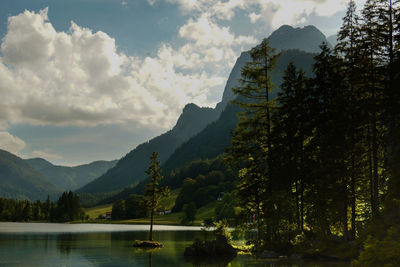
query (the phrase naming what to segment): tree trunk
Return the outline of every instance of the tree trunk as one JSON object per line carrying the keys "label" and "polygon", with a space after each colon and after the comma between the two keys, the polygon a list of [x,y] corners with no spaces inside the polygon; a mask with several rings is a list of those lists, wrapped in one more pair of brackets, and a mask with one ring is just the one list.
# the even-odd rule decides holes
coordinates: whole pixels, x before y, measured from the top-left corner
{"label": "tree trunk", "polygon": [[153,241],[153,222],[154,212],[154,208],[152,208],[151,211],[151,215],[150,226],[149,241]]}
{"label": "tree trunk", "polygon": [[300,214],[300,202],[299,204],[300,200],[299,189],[298,181],[297,178],[295,183],[296,189],[296,211],[297,223],[298,231],[301,231],[301,227]]}
{"label": "tree trunk", "polygon": [[356,201],[355,182],[355,158],[354,153],[353,151],[352,160],[352,169],[350,187],[351,185],[351,240],[355,240],[356,230],[356,222],[355,224],[356,218]]}

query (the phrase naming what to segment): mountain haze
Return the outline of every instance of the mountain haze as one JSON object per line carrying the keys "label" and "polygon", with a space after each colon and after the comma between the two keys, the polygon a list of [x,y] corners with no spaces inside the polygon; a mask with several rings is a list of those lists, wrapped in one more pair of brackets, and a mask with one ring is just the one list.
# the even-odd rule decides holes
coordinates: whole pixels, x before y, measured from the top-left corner
{"label": "mountain haze", "polygon": [[[226,108],[221,114],[218,120],[210,124],[202,131],[186,142],[175,151],[165,163],[163,167],[166,171],[171,170],[189,163],[189,162],[200,159],[213,158],[223,153],[225,148],[230,145],[231,137],[231,132],[235,129],[237,121],[237,113],[241,111],[238,106],[233,104],[227,104]],[[271,94],[272,97],[276,96],[279,87],[282,81],[282,75],[287,66],[290,61],[294,62],[295,66],[302,69],[308,76],[312,76],[312,67],[314,54],[312,54],[297,50],[289,50],[283,52],[277,63],[276,69],[273,75],[272,81],[276,88]],[[240,79],[240,73],[235,72],[235,66],[226,84],[236,84],[230,79]],[[221,103],[227,103],[234,99],[234,94],[224,92],[224,97]],[[242,53],[241,58],[245,56],[249,52]],[[239,64],[243,63],[238,60]],[[232,86],[227,90],[231,90]]]}
{"label": "mountain haze", "polygon": [[294,28],[287,25],[283,25],[278,29],[271,34],[268,38],[270,46],[279,50],[284,50],[297,49],[305,52],[314,53],[319,53],[320,49],[320,45],[324,42],[328,43],[328,47],[332,47],[328,41],[325,35],[318,29],[314,26],[310,25],[302,28]]}
{"label": "mountain haze", "polygon": [[5,198],[26,199],[33,201],[39,199],[43,200],[47,198],[47,194],[54,198],[63,192],[61,188],[56,186],[50,182],[32,167],[22,159],[4,150],[0,150],[0,196]]}
{"label": "mountain haze", "polygon": [[210,123],[216,120],[219,114],[217,111],[211,108],[201,108],[194,104],[187,104],[184,108],[182,113],[173,129],[138,146],[119,161],[114,167],[109,170],[102,176],[81,188],[76,192],[81,193],[91,193],[106,192],[120,190],[130,185],[137,183],[145,178],[145,171],[148,166],[150,156],[153,151],[159,152],[159,158],[162,163],[183,143],[206,127]]}
{"label": "mountain haze", "polygon": [[[307,74],[311,75],[313,58],[307,55],[320,52],[320,45],[324,42],[328,43],[328,47],[332,47],[323,33],[314,26],[307,26],[303,28],[294,28],[287,25],[283,25],[268,37],[269,45],[277,50],[277,52],[286,50],[278,61],[277,70],[281,72],[286,68],[287,64],[290,60],[295,61],[298,67],[302,67]],[[234,99],[234,95],[231,89],[240,85],[239,80],[241,77],[241,71],[247,62],[251,61],[249,50],[241,53],[234,66],[229,76],[223,93],[223,97],[221,102],[217,104],[217,109],[222,111],[230,101]],[[278,86],[281,82],[282,73],[276,73],[273,77],[273,83]],[[300,50],[297,52],[292,50]],[[303,59],[299,58],[303,55]]]}
{"label": "mountain haze", "polygon": [[[192,104],[186,106],[176,125],[172,130],[141,145],[129,153],[104,175],[80,189],[77,193],[85,193],[108,192],[115,190],[120,190],[140,181],[145,178],[144,172],[147,168],[149,157],[152,151],[157,151],[160,155],[161,162],[165,171],[171,170],[197,159],[212,158],[217,156],[224,152],[224,148],[230,144],[231,131],[236,127],[238,107],[229,104],[235,97],[231,88],[238,86],[242,67],[251,60],[249,52],[242,52],[231,72],[226,84],[221,102],[213,109],[200,108]],[[315,26],[308,26],[300,29],[287,26],[283,26],[269,36],[271,46],[282,52],[273,75],[272,80],[276,87],[280,85],[284,71],[289,62],[293,61],[298,68],[302,68],[308,76],[312,75],[313,58],[318,51],[322,42],[327,42],[325,37]],[[180,137],[190,129],[190,134]],[[272,95],[276,95],[277,89]]]}
{"label": "mountain haze", "polygon": [[26,159],[25,161],[38,172],[44,176],[47,180],[66,191],[69,190],[75,190],[83,186],[97,178],[103,174],[109,169],[115,166],[118,160],[110,161],[97,161],[87,164],[77,166],[73,167],[61,166],[54,165],[51,163],[41,158],[35,158],[31,159]]}

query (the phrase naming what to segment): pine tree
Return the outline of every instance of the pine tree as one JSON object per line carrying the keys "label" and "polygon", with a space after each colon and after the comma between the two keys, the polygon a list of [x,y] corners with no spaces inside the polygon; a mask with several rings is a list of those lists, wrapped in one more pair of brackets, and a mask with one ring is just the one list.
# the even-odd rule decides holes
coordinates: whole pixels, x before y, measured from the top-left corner
{"label": "pine tree", "polygon": [[148,169],[145,173],[149,176],[150,182],[146,186],[145,192],[144,194],[147,198],[147,205],[150,210],[150,223],[149,240],[153,242],[153,224],[154,214],[156,210],[160,207],[160,202],[164,197],[168,196],[170,191],[168,187],[159,187],[159,182],[163,177],[161,174],[160,162],[158,160],[158,154],[155,152],[153,152],[150,158],[150,163]]}
{"label": "pine tree", "polygon": [[[242,203],[250,212],[250,216],[253,214],[256,218],[258,234],[258,240],[260,240],[263,234],[263,222],[268,222],[267,217],[274,213],[275,207],[271,195],[273,183],[272,148],[271,132],[272,130],[271,119],[273,104],[270,98],[270,92],[273,88],[271,80],[271,74],[274,67],[279,56],[269,45],[267,39],[264,39],[261,44],[253,48],[250,52],[252,61],[247,63],[242,70],[241,86],[237,88],[233,88],[234,93],[238,96],[235,102],[244,110],[239,116],[239,121],[232,139],[232,145],[229,151],[230,157],[230,162],[240,170],[239,175],[240,182],[238,188],[238,194]],[[271,225],[267,225],[267,229],[271,235]]]}
{"label": "pine tree", "polygon": [[[274,115],[274,144],[275,150],[274,155],[275,161],[274,165],[279,166],[279,179],[286,182],[286,192],[294,192],[294,197],[297,226],[299,231],[303,231],[304,221],[304,196],[306,165],[304,144],[307,133],[306,128],[310,115],[307,111],[307,78],[302,70],[298,71],[291,61],[284,72],[281,88],[281,93],[278,94],[278,106]],[[285,209],[293,208],[289,206]]]}
{"label": "pine tree", "polygon": [[364,75],[362,76],[364,91],[364,97],[365,105],[363,109],[369,112],[367,115],[368,119],[366,127],[367,129],[367,141],[369,149],[369,160],[371,195],[371,204],[372,216],[377,217],[379,210],[379,167],[381,164],[380,152],[381,152],[381,124],[380,116],[382,112],[382,91],[383,93],[381,69],[377,67],[383,65],[383,61],[382,57],[383,51],[382,47],[383,41],[380,33],[378,1],[376,0],[367,0],[362,11],[362,16],[361,33],[363,37],[360,42],[360,46],[363,68],[361,71]]}
{"label": "pine tree", "polygon": [[347,158],[349,173],[351,212],[351,239],[354,240],[356,233],[356,204],[357,194],[356,190],[358,181],[361,180],[360,176],[361,172],[360,168],[357,168],[357,162],[361,160],[360,155],[362,152],[360,141],[361,136],[360,128],[362,124],[362,119],[360,110],[359,87],[359,74],[360,64],[359,45],[361,37],[360,32],[359,18],[357,14],[356,5],[354,1],[350,0],[348,6],[346,14],[343,19],[343,23],[338,34],[338,43],[335,47],[335,52],[343,58],[344,66],[346,70],[346,81],[349,88],[348,97],[348,104],[349,110],[348,114],[349,124],[349,154]]}

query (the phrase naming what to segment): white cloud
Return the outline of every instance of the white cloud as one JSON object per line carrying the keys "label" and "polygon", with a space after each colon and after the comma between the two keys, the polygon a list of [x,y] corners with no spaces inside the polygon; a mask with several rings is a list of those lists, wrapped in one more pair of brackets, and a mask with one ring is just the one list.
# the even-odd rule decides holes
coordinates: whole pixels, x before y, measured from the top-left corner
{"label": "white cloud", "polygon": [[[219,19],[231,20],[238,10],[249,12],[249,20],[253,23],[260,19],[272,26],[273,29],[285,24],[295,25],[304,22],[303,16],[309,16],[311,13],[319,16],[331,16],[337,12],[343,10],[347,7],[348,0],[262,0],[229,0],[224,2],[217,0],[168,0],[169,2],[178,4],[185,13],[190,14],[202,14],[206,13]],[[366,0],[356,0],[356,3],[361,6]]]}
{"label": "white cloud", "polygon": [[[131,123],[148,127],[167,128],[172,126],[185,104],[192,102],[201,105],[214,105],[207,99],[211,89],[222,89],[225,79],[217,72],[202,71],[199,67],[212,63],[227,64],[222,60],[234,60],[230,42],[238,46],[254,41],[249,37],[239,38],[237,42],[227,27],[221,27],[205,19],[190,21],[181,30],[181,38],[187,40],[189,44],[174,48],[168,45],[161,45],[156,57],[134,58],[118,52],[114,39],[100,31],[95,33],[72,22],[69,32],[57,32],[48,20],[46,8],[39,13],[27,11],[8,19],[8,30],[1,44],[2,57],[0,57],[0,126],[5,128],[8,123],[28,123],[36,125],[66,125],[89,126],[114,123]],[[192,32],[186,32],[190,27]]]}
{"label": "white cloud", "polygon": [[128,4],[126,0],[123,0],[121,3],[122,6],[126,7]]}
{"label": "white cloud", "polygon": [[21,150],[24,148],[25,148],[26,144],[23,140],[17,137],[12,135],[9,133],[4,131],[0,131],[0,149],[2,149],[14,154],[19,155]]}
{"label": "white cloud", "polygon": [[249,16],[251,23],[255,23],[261,18],[261,14],[257,14],[253,12],[252,11],[249,15]]}
{"label": "white cloud", "polygon": [[59,160],[64,158],[60,155],[53,153],[48,149],[44,149],[46,150],[36,150],[32,151],[32,156],[35,157],[43,158],[47,160]]}
{"label": "white cloud", "polygon": [[[6,129],[8,124],[17,123],[89,126],[104,124],[127,123],[165,129],[171,127],[180,113],[183,106],[190,101],[200,105],[214,105],[216,101],[216,92],[222,93],[225,80],[239,53],[252,47],[258,42],[251,31],[248,36],[235,34],[229,26],[222,26],[220,21],[232,19],[238,11],[244,11],[252,23],[262,22],[276,28],[283,24],[296,24],[305,23],[307,15],[313,14],[328,16],[346,8],[346,0],[230,0],[222,2],[215,0],[167,0],[180,6],[189,16],[186,22],[178,28],[178,36],[182,45],[161,44],[155,57],[131,57],[118,51],[115,40],[103,32],[93,32],[72,22],[68,32],[57,32],[47,17],[47,8],[37,13],[28,11],[9,18],[7,32],[1,43],[0,72],[0,129]],[[154,5],[157,0],[148,0],[149,4]]]}

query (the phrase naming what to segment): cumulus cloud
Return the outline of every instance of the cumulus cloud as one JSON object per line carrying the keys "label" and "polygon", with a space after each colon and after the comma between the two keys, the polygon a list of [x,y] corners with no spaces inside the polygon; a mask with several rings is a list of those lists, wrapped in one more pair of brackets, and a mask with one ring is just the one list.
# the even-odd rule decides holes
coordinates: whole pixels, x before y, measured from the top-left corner
{"label": "cumulus cloud", "polygon": [[17,137],[12,135],[9,133],[4,131],[0,131],[0,149],[2,149],[14,154],[19,155],[21,150],[24,148],[25,148],[26,144],[23,140]]}
{"label": "cumulus cloud", "polygon": [[[179,36],[188,43],[176,48],[166,44],[161,45],[156,57],[134,58],[118,52],[115,40],[103,32],[93,32],[72,22],[68,32],[57,32],[48,19],[47,8],[37,13],[28,11],[9,18],[7,33],[2,41],[0,63],[0,126],[9,123],[29,123],[35,125],[66,125],[89,126],[114,123],[131,123],[148,127],[167,128],[172,126],[185,104],[192,102],[201,105],[212,105],[216,103],[209,100],[210,90],[216,89],[221,90],[226,79],[220,75],[221,71],[217,72],[217,64],[225,64],[224,60],[235,60],[235,55],[231,47],[255,43],[255,39],[248,36],[234,36],[227,27],[220,27],[210,19],[201,17],[195,20],[190,20],[179,31]],[[208,64],[213,65],[214,69],[208,71],[200,69]]]}
{"label": "cumulus cloud", "polygon": [[255,23],[261,18],[261,14],[256,14],[255,12],[251,12],[249,15],[249,16],[251,23]]}
{"label": "cumulus cloud", "polygon": [[[214,105],[217,101],[216,94],[220,95],[229,72],[240,52],[254,46],[258,41],[251,32],[247,35],[236,35],[229,26],[220,22],[232,19],[239,10],[245,12],[252,23],[262,22],[277,27],[283,24],[302,24],[310,14],[327,16],[345,8],[347,0],[230,0],[222,2],[215,0],[167,0],[180,6],[189,16],[186,22],[177,29],[178,44],[161,44],[155,57],[133,57],[119,52],[114,39],[102,31],[95,32],[71,22],[71,26],[68,32],[57,32],[49,20],[47,8],[37,13],[28,11],[9,18],[7,32],[1,43],[0,70],[0,128],[5,130],[10,123],[29,123],[35,125],[60,125],[93,126],[101,124],[129,123],[134,125],[167,129],[173,125],[185,104],[192,102],[204,106]],[[149,4],[154,5],[157,0],[148,0]]]}
{"label": "cumulus cloud", "polygon": [[[254,24],[259,18],[268,23],[272,28],[276,28],[284,24],[296,25],[304,22],[305,18],[313,14],[319,16],[331,16],[347,7],[348,0],[262,0],[228,0],[223,2],[218,0],[168,0],[168,2],[178,4],[183,12],[190,13],[198,13],[202,14],[207,13],[211,16],[216,17],[220,19],[231,20],[239,9],[248,13],[250,21]],[[356,4],[362,5],[366,0],[356,0]]]}

